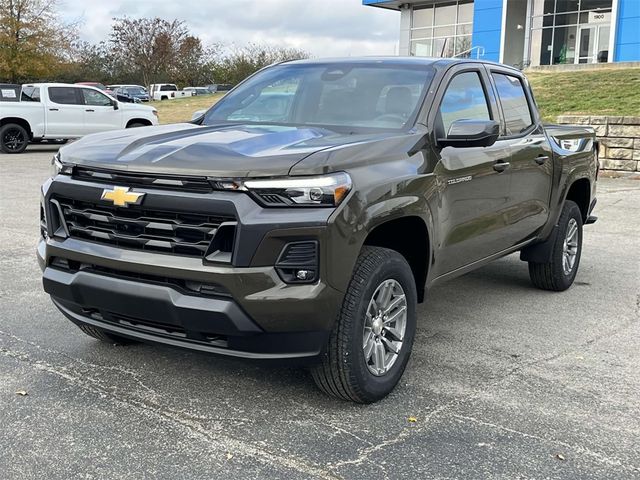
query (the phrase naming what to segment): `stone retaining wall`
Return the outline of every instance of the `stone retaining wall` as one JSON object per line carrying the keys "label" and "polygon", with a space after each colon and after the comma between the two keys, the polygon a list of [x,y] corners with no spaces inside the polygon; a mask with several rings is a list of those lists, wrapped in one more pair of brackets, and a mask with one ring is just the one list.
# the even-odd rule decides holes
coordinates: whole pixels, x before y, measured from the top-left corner
{"label": "stone retaining wall", "polygon": [[602,170],[610,170],[636,172],[640,172],[640,117],[564,115],[558,117],[557,124],[589,125],[593,127],[600,144],[599,157]]}

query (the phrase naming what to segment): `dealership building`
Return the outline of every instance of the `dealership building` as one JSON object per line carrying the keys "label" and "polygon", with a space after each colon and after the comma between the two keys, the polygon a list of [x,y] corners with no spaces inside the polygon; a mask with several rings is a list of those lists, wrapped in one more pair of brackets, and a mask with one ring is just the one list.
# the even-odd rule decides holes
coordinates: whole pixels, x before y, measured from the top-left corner
{"label": "dealership building", "polygon": [[362,0],[365,5],[397,10],[400,15],[400,28],[399,55],[446,57],[466,57],[486,59],[520,67],[546,65],[579,64],[640,61],[640,0],[406,0],[402,1]]}

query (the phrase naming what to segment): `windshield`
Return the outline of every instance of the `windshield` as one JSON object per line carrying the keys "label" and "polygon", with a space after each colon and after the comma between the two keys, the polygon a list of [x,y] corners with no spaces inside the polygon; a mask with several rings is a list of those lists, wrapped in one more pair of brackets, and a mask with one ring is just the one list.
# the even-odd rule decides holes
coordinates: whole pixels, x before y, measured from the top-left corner
{"label": "windshield", "polygon": [[147,93],[142,89],[143,88],[138,87],[130,87],[126,89],[127,92],[132,95],[143,95]]}
{"label": "windshield", "polygon": [[247,80],[213,106],[206,114],[203,124],[208,125],[223,122],[244,123],[347,127],[351,130],[372,128],[383,129],[400,129],[413,124],[424,93],[433,76],[433,69],[427,65],[405,65],[373,62],[369,63],[301,64],[284,64],[266,69]]}

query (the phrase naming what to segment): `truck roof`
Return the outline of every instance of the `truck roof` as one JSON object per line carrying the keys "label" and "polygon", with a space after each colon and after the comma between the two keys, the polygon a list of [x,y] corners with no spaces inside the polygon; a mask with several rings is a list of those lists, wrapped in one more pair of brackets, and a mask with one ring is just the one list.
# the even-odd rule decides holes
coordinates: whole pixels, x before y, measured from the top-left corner
{"label": "truck roof", "polygon": [[513,67],[495,62],[480,59],[460,58],[444,58],[426,57],[404,56],[361,56],[359,57],[344,57],[296,60],[282,62],[283,64],[318,65],[342,63],[349,64],[377,64],[381,63],[395,65],[430,65],[436,67],[447,67],[454,64],[473,63],[479,63],[499,66],[504,68],[508,68],[521,74],[520,70]]}
{"label": "truck roof", "polygon": [[76,87],[74,88],[83,87],[88,87],[97,88],[93,85],[85,84],[76,83],[78,84],[65,83],[55,82],[41,82],[39,83],[29,83],[23,84],[23,87],[27,86],[34,87],[42,86],[45,87]]}

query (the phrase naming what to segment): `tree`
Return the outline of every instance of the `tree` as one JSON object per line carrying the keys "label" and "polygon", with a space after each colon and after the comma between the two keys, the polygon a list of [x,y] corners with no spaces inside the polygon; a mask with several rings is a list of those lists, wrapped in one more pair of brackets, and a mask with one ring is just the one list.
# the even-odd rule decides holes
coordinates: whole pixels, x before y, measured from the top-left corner
{"label": "tree", "polygon": [[96,81],[104,83],[112,83],[113,78],[117,71],[114,61],[118,60],[111,54],[107,45],[104,41],[97,44],[93,44],[86,42],[80,42],[74,45],[71,55],[71,59],[61,69],[58,79],[60,81],[73,83],[80,81]]}
{"label": "tree", "polygon": [[167,80],[176,63],[181,46],[187,37],[188,32],[183,22],[178,20],[169,21],[159,18],[150,18],[132,19],[126,18],[114,19],[110,41],[110,45],[113,52],[121,57],[126,67],[129,72],[139,72],[145,86],[160,81]]}
{"label": "tree", "polygon": [[271,64],[289,60],[308,58],[309,54],[305,51],[293,48],[268,46],[256,44],[250,44],[241,48],[237,48],[215,65],[215,82],[222,83],[236,84],[257,71]]}
{"label": "tree", "polygon": [[71,45],[76,36],[76,26],[72,24],[65,24],[60,21],[56,12],[58,5],[57,0],[0,0],[0,79],[5,79],[13,83],[38,79],[43,79],[55,76],[60,65],[68,58]]}
{"label": "tree", "polygon": [[210,47],[203,46],[201,40],[197,37],[189,35],[182,41],[177,55],[175,69],[173,77],[176,82],[184,86],[195,86],[208,84],[213,82],[214,66],[214,59],[219,49],[217,45]]}

